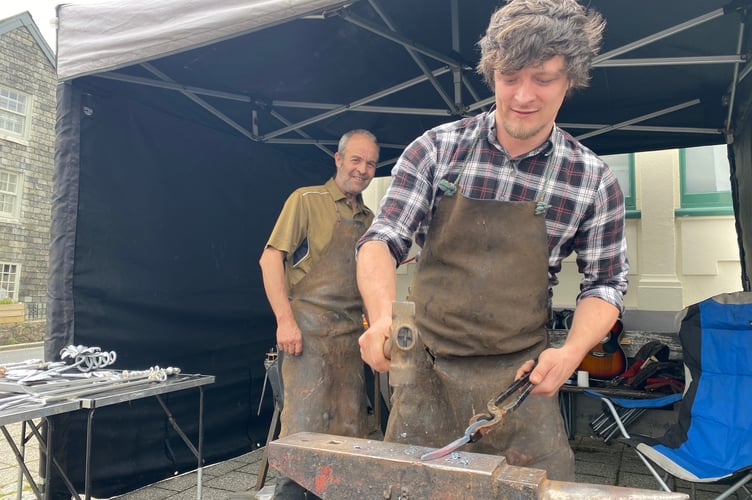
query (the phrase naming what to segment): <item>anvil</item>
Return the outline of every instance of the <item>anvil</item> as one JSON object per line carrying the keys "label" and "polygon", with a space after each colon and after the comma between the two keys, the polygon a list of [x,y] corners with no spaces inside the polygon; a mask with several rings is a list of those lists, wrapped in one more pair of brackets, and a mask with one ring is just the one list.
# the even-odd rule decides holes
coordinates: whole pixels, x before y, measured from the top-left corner
{"label": "anvil", "polygon": [[372,440],[301,431],[267,444],[269,465],[280,474],[293,480],[318,496],[327,499],[452,499],[548,499],[552,500],[583,499],[689,499],[686,494],[632,488],[549,480],[544,470],[509,465],[504,457],[477,453],[455,452],[440,459],[421,462],[420,457],[432,448]]}

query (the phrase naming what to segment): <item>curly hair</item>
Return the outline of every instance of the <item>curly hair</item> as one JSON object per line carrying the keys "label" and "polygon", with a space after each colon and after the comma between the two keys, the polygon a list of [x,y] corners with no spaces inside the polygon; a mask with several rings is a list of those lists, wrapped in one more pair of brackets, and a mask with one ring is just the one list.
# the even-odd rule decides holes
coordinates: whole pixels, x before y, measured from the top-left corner
{"label": "curly hair", "polygon": [[557,55],[564,56],[567,75],[572,89],[587,87],[594,58],[599,51],[606,23],[600,14],[592,10],[588,12],[575,0],[511,0],[506,4],[493,13],[485,34],[478,43],[481,50],[481,57],[477,67],[478,72],[490,87],[494,89],[494,71],[511,75],[527,66],[539,64]]}

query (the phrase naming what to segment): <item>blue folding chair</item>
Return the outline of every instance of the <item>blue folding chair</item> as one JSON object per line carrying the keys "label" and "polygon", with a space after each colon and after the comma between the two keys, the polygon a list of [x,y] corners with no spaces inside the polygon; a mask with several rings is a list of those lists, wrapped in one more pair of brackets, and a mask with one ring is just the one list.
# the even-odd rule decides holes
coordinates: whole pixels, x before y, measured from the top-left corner
{"label": "blue folding chair", "polygon": [[[683,394],[648,400],[614,400],[591,390],[589,395],[599,397],[608,408],[616,422],[623,437],[622,441],[633,447],[664,490],[671,491],[665,481],[669,476],[691,482],[693,498],[696,483],[731,484],[717,499],[723,499],[738,491],[752,495],[746,484],[752,481],[752,292],[737,292],[718,295],[687,307],[678,314],[677,320],[685,370],[685,390]],[[664,406],[679,398],[678,419],[662,437],[630,436],[617,408]],[[657,472],[656,465],[666,473],[664,478]]]}

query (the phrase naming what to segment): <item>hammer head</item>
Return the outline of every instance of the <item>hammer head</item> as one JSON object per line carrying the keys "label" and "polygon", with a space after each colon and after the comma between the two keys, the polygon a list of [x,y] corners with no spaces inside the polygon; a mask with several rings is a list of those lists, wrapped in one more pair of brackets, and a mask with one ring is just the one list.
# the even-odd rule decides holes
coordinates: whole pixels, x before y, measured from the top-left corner
{"label": "hammer head", "polygon": [[387,343],[390,347],[389,356],[391,360],[389,372],[389,382],[391,386],[401,386],[415,383],[416,370],[415,357],[416,353],[423,345],[415,321],[415,303],[405,301],[394,301],[392,305],[392,321],[390,337]]}

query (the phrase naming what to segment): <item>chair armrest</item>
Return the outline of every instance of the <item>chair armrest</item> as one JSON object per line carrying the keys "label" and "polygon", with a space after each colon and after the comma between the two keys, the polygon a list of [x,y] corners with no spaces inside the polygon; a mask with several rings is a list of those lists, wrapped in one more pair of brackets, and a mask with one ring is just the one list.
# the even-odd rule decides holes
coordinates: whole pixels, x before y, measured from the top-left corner
{"label": "chair armrest", "polygon": [[594,390],[585,390],[584,393],[588,396],[600,399],[606,399],[623,408],[660,408],[675,403],[682,399],[683,395],[679,393],[673,394],[658,398],[637,399],[617,398],[608,397]]}

